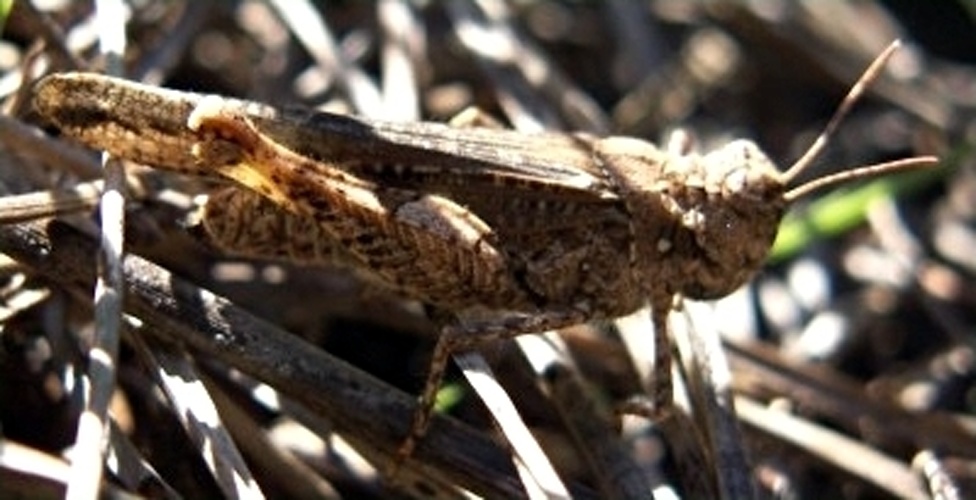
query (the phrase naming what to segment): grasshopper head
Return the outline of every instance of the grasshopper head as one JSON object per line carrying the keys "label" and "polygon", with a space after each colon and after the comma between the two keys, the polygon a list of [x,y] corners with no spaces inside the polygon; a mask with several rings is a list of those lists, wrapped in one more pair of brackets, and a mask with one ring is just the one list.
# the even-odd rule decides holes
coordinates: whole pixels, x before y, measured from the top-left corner
{"label": "grasshopper head", "polygon": [[937,163],[937,158],[929,156],[915,157],[850,169],[815,179],[794,187],[788,187],[792,180],[810,164],[815,154],[806,154],[785,172],[780,172],[753,142],[740,140],[732,142],[700,159],[692,182],[666,196],[665,204],[679,208],[670,210],[683,228],[674,232],[675,251],[670,261],[678,270],[672,279],[676,291],[692,299],[714,299],[728,294],[748,281],[761,267],[775,239],[780,221],[787,208],[797,199],[829,186],[910,169],[931,166]]}
{"label": "grasshopper head", "polygon": [[672,263],[677,260],[678,275],[673,283],[678,285],[676,291],[692,299],[710,299],[727,295],[749,280],[762,265],[776,236],[778,224],[787,206],[780,172],[753,142],[739,140],[732,142],[698,160],[697,175],[668,193],[665,204],[674,207],[669,210],[678,224],[673,233]]}
{"label": "grasshopper head", "polygon": [[[674,290],[691,298],[704,299],[722,297],[745,283],[760,267],[775,239],[779,222],[786,208],[794,201],[822,188],[859,179],[889,174],[896,171],[936,165],[938,159],[931,156],[914,157],[851,169],[815,179],[795,187],[788,187],[814,160],[824,148],[833,132],[899,46],[897,40],[877,57],[851,89],[817,139],[789,169],[781,173],[754,144],[746,141],[735,141],[701,159],[698,169],[688,169],[696,173],[701,187],[689,187],[690,192],[674,198],[681,209],[677,212],[686,231],[679,231],[675,234],[690,233],[683,243],[677,238],[671,262],[678,261],[677,270],[670,273],[670,283]],[[697,198],[706,201],[694,203]]]}

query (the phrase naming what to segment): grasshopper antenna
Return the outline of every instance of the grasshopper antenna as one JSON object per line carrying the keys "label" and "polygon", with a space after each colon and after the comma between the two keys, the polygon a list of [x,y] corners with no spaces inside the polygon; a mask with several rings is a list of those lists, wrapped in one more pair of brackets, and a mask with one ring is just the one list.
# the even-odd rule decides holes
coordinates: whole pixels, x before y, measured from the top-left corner
{"label": "grasshopper antenna", "polygon": [[[798,160],[781,175],[782,184],[787,185],[814,162],[820,154],[843,119],[847,116],[854,105],[864,94],[868,87],[878,78],[883,68],[902,43],[896,39],[875,59],[851,88],[826,126],[814,142]],[[861,179],[891,173],[895,171],[912,169],[934,165],[939,161],[936,156],[920,156],[855,168],[819,178],[789,190],[783,195],[786,201],[791,202],[825,187],[855,179]]]}

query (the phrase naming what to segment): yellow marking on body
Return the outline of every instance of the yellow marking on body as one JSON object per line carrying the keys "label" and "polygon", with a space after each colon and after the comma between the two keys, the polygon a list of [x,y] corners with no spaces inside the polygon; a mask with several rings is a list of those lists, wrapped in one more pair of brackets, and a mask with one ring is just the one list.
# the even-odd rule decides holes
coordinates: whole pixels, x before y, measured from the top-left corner
{"label": "yellow marking on body", "polygon": [[266,176],[260,163],[253,164],[249,161],[234,164],[218,166],[215,170],[221,175],[235,181],[258,193],[290,211],[300,213],[300,209],[279,185]]}

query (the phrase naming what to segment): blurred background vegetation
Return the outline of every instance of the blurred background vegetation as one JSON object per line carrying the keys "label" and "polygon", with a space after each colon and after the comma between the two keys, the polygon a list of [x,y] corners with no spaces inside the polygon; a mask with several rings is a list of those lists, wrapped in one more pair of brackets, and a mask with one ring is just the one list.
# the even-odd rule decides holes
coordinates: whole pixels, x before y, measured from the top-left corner
{"label": "blurred background vegetation", "polygon": [[[976,356],[976,172],[973,159],[976,103],[976,6],[970,1],[605,1],[219,1],[209,2],[132,0],[119,17],[100,21],[124,25],[123,77],[172,88],[229,95],[285,106],[298,105],[393,120],[446,120],[474,105],[518,130],[579,130],[637,137],[663,144],[676,128],[691,132],[704,152],[738,137],[755,141],[784,169],[810,145],[862,70],[896,37],[905,44],[844,124],[806,179],[847,167],[924,154],[940,156],[939,169],[885,179],[801,203],[784,226],[771,263],[750,286],[709,309],[725,340],[736,394],[757,408],[788,415],[829,434],[776,433],[776,415],[740,406],[747,463],[736,464],[763,497],[804,498],[970,497],[976,493]],[[186,497],[233,496],[208,470],[207,459],[181,425],[172,396],[162,397],[150,352],[176,352],[193,360],[265,496],[456,496],[462,487],[489,498],[523,493],[511,463],[479,462],[481,454],[455,442],[432,439],[419,457],[468,453],[472,463],[430,461],[424,471],[408,467],[406,484],[385,483],[360,455],[382,468],[396,442],[377,444],[387,458],[343,446],[342,437],[368,442],[334,415],[272,402],[266,395],[287,388],[240,374],[227,360],[150,336],[143,341],[123,338],[111,414],[133,462],[153,465],[138,480],[111,468],[103,492]],[[213,182],[154,174],[132,167],[126,232],[129,250],[412,395],[419,392],[435,333],[418,305],[365,284],[347,270],[232,258],[201,244],[185,228]],[[60,281],[14,256],[0,256],[0,416],[4,441],[48,454],[40,463],[0,450],[0,496],[60,495],[67,474],[59,457],[73,443],[79,407],[78,374],[87,368],[84,351],[94,327],[89,289]],[[44,74],[62,71],[105,71],[109,58],[99,51],[98,36],[105,33],[91,1],[6,2],[0,53],[0,92],[5,110],[0,130],[0,190],[11,207],[17,194],[61,191],[99,177],[97,157],[61,141],[29,108],[30,85]],[[513,348],[487,348],[508,391],[574,497],[609,496],[616,478],[586,459],[587,446],[546,395]],[[692,498],[691,476],[721,476],[713,448],[693,453],[654,425],[612,433],[638,478]],[[607,324],[562,332],[577,374],[608,408],[640,389],[633,360]],[[493,433],[480,402],[455,374],[448,388],[455,398],[444,410],[485,433]],[[94,212],[89,207],[63,218],[87,234],[98,234]],[[268,355],[284,364],[305,358],[268,348]],[[58,205],[49,203],[30,218],[50,216]],[[354,402],[337,412],[364,413]]]}

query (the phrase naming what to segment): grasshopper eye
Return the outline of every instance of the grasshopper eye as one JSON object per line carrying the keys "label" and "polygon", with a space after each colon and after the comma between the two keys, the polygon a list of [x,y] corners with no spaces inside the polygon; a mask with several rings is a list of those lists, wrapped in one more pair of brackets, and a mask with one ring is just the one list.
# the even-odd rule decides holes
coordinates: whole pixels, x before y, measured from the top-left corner
{"label": "grasshopper eye", "polygon": [[711,189],[727,197],[739,194],[762,197],[780,196],[782,189],[781,175],[775,165],[755,143],[747,140],[735,140],[705,156],[703,160],[706,172],[706,183]]}

